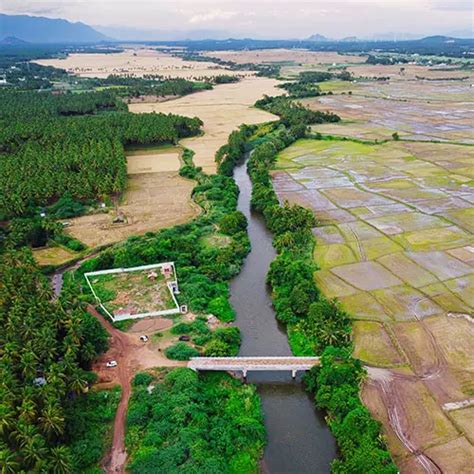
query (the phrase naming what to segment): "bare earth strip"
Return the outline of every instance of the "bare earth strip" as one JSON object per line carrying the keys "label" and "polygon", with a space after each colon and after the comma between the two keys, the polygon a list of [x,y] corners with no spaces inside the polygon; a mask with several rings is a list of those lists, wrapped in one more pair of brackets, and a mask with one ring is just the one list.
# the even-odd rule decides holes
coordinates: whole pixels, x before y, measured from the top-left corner
{"label": "bare earth strip", "polygon": [[268,113],[252,107],[254,103],[264,95],[278,95],[282,93],[282,89],[276,88],[277,81],[273,79],[252,77],[244,79],[237,83],[220,85],[211,90],[205,91],[162,103],[142,103],[129,105],[129,111],[137,113],[154,112],[172,113],[191,117],[198,116],[204,123],[202,136],[185,139],[181,141],[182,145],[195,151],[194,162],[196,166],[201,166],[205,172],[212,173],[216,172],[215,160],[215,154],[218,149],[227,142],[229,134],[243,123],[250,124],[255,124],[277,119],[274,115]]}

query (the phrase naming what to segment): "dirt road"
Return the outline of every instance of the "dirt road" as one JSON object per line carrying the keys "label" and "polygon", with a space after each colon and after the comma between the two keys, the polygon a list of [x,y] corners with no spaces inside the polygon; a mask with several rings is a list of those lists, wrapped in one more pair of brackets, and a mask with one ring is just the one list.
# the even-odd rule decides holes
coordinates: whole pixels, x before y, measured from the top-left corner
{"label": "dirt road", "polygon": [[[186,362],[175,361],[167,359],[164,355],[150,344],[145,344],[139,341],[138,333],[151,337],[157,330],[164,329],[172,325],[172,321],[165,321],[155,318],[151,321],[145,320],[140,320],[131,328],[130,333],[125,333],[117,329],[92,306],[88,305],[88,312],[96,318],[106,330],[111,338],[109,342],[109,350],[94,363],[93,369],[99,376],[99,384],[105,386],[121,385],[122,396],[118,406],[114,422],[112,448],[104,458],[101,464],[106,473],[124,473],[127,459],[125,443],[126,420],[128,405],[131,395],[131,381],[136,372],[145,369],[155,367],[170,367],[185,366]],[[110,360],[117,361],[117,368],[106,368],[105,363]]]}

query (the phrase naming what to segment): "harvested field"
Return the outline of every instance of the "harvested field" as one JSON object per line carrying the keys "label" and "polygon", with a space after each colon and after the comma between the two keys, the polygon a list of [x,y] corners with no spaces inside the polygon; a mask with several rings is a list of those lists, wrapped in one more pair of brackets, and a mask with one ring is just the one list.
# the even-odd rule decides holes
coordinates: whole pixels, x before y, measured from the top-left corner
{"label": "harvested field", "polygon": [[381,323],[370,321],[356,321],[353,325],[355,346],[354,356],[360,359],[366,363],[375,366],[387,367],[405,364],[404,358],[399,352],[393,343],[389,334]]}
{"label": "harvested field", "polygon": [[451,411],[447,414],[464,432],[466,436],[470,441],[472,443],[474,443],[474,406],[470,407]]}
{"label": "harvested field", "polygon": [[[474,349],[472,345],[474,308],[474,239],[472,235],[472,204],[474,196],[470,166],[474,158],[474,147],[450,144],[393,141],[377,145],[338,140],[299,140],[279,154],[273,183],[279,198],[311,208],[321,224],[312,231],[318,237],[314,257],[321,269],[315,273],[315,281],[327,297],[337,297],[354,320],[355,355],[371,366],[389,368],[384,372],[376,372],[364,386],[363,397],[368,407],[384,425],[390,447],[402,472],[466,472],[466,462],[473,448],[462,427],[467,425],[460,409],[456,420],[447,416],[443,406],[471,398],[474,392]],[[450,459],[449,449],[459,454],[459,459]]]}
{"label": "harvested field", "polygon": [[[90,247],[95,247],[121,241],[132,235],[138,235],[168,227],[186,222],[194,217],[201,211],[191,198],[191,193],[195,183],[179,176],[177,170],[180,164],[178,151],[145,149],[144,151],[133,151],[127,158],[129,174],[126,190],[116,210],[108,213],[98,213],[70,219],[71,225],[67,228],[68,233]],[[123,218],[123,222],[112,223],[119,213]]]}
{"label": "harvested field", "polygon": [[154,112],[173,113],[191,117],[198,116],[204,123],[202,136],[184,139],[180,143],[184,146],[192,149],[195,153],[193,160],[196,166],[201,166],[205,172],[212,173],[216,172],[215,157],[216,151],[227,142],[229,134],[243,123],[250,124],[260,123],[276,119],[273,115],[255,108],[252,105],[265,94],[272,95],[278,95],[282,93],[281,89],[276,88],[277,80],[262,78],[248,78],[237,83],[220,85],[213,89],[166,102],[147,104],[130,104],[129,111],[137,113]]}
{"label": "harvested field", "polygon": [[54,246],[56,247],[50,247],[32,250],[33,257],[40,266],[53,265],[60,265],[74,258],[78,255],[77,253],[69,250],[67,250],[62,247]]}
{"label": "harvested field", "polygon": [[130,175],[144,173],[171,172],[178,172],[181,165],[179,157],[180,149],[169,147],[165,147],[156,149],[132,150],[127,151],[127,173]]}
{"label": "harvested field", "polygon": [[334,52],[319,52],[302,49],[282,49],[266,49],[242,51],[209,51],[204,53],[203,56],[218,58],[222,60],[229,61],[239,64],[243,64],[252,63],[256,64],[275,63],[288,63],[307,66],[321,64],[333,65],[334,64],[343,64],[364,63],[368,56],[341,54]]}
{"label": "harvested field", "polygon": [[34,61],[39,64],[63,69],[82,77],[95,77],[104,78],[111,74],[118,75],[128,75],[139,77],[146,75],[153,75],[173,78],[200,79],[223,74],[244,76],[251,74],[247,71],[231,71],[211,62],[203,62],[185,61],[164,51],[145,48],[134,48],[119,53],[105,54],[101,53],[87,54],[71,54],[63,59],[45,59]]}

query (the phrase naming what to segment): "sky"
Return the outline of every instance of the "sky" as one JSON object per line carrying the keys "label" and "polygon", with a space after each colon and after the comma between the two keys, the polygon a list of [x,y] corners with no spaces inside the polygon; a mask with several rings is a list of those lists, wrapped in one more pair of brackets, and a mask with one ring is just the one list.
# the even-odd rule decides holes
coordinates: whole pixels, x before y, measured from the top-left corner
{"label": "sky", "polygon": [[11,14],[26,14],[78,21],[93,25],[130,27],[145,30],[207,30],[224,32],[234,37],[273,38],[304,38],[317,33],[333,38],[356,36],[364,38],[385,35],[410,35],[423,36],[435,34],[450,34],[473,31],[474,17],[473,0],[234,0],[17,0],[0,0],[0,12]]}

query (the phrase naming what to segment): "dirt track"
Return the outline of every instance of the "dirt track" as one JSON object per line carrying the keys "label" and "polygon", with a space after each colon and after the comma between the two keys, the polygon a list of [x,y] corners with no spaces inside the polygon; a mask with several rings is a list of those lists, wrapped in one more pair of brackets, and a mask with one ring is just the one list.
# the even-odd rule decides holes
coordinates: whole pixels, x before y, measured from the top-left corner
{"label": "dirt track", "polygon": [[[109,350],[94,363],[93,369],[99,376],[100,385],[107,386],[119,384],[122,390],[122,396],[118,406],[114,422],[112,445],[110,451],[105,456],[101,464],[106,473],[124,473],[127,459],[125,444],[126,419],[128,406],[131,394],[131,380],[137,371],[150,367],[177,366],[185,365],[185,363],[169,360],[160,352],[153,350],[147,345],[139,342],[137,334],[127,334],[117,329],[92,306],[88,305],[88,312],[98,319],[111,337]],[[117,360],[117,367],[112,369],[104,368],[107,360]],[[151,324],[149,331],[145,330],[140,333],[150,335],[156,331],[156,325]]]}

